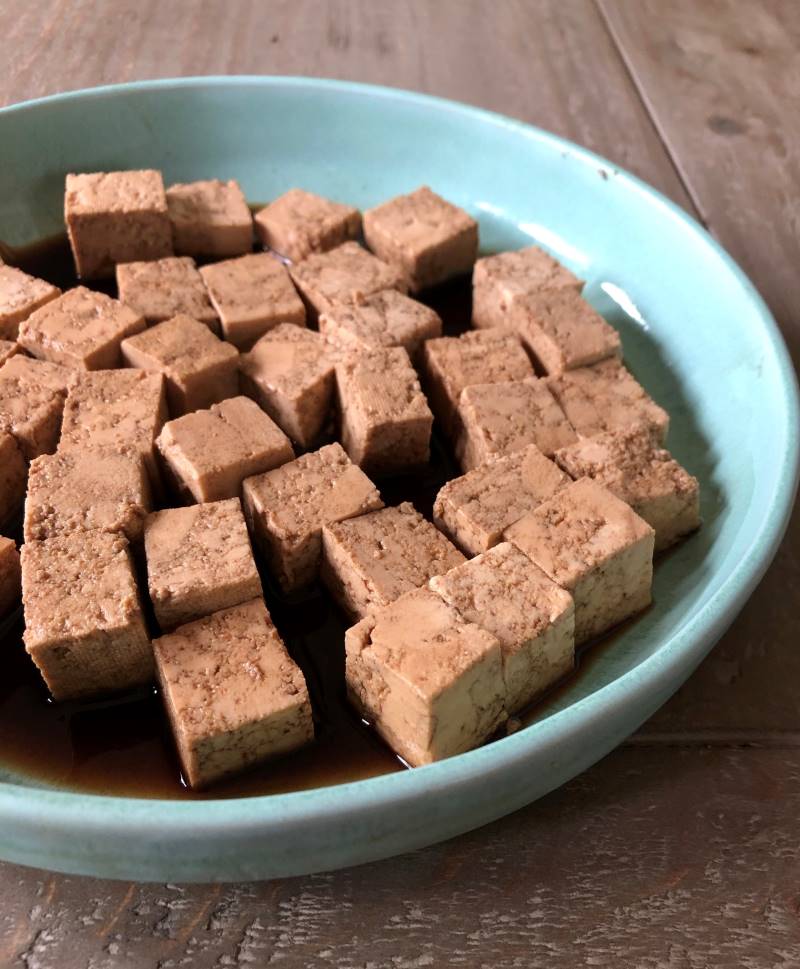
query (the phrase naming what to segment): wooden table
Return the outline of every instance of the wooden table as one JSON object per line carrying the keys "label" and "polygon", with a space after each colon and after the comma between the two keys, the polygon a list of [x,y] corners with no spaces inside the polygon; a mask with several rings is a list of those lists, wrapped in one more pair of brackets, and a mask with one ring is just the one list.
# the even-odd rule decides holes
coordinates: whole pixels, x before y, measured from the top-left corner
{"label": "wooden table", "polygon": [[[711,966],[788,967],[800,966],[800,625],[800,515],[795,517],[777,560],[733,628],[681,692],[626,745],[566,787],[511,817],[438,847],[363,868],[271,883],[205,887],[145,886],[67,877],[0,865],[0,965],[43,969],[266,965],[393,967],[442,966],[699,969]],[[31,0],[0,5],[0,104],[66,89],[157,76],[212,73],[319,74],[419,89],[485,106],[535,123],[588,146],[641,175],[701,220],[726,245],[768,299],[797,361],[800,356],[800,119],[800,13],[795,0],[597,0],[405,0],[282,1],[212,0],[201,5],[185,0]]]}

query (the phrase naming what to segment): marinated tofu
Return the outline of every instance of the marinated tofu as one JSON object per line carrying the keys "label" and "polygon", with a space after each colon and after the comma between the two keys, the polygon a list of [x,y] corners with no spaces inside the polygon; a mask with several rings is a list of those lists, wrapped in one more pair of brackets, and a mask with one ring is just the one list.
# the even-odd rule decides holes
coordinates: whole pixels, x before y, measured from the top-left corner
{"label": "marinated tofu", "polygon": [[361,230],[361,215],[357,209],[298,188],[292,188],[255,214],[256,233],[263,245],[272,249],[294,262],[298,262],[313,254],[326,252],[346,242],[357,238]]}
{"label": "marinated tofu", "polygon": [[12,519],[22,506],[25,497],[27,481],[27,462],[14,436],[6,431],[0,431],[0,526]]}
{"label": "marinated tofu", "polygon": [[43,280],[30,275],[19,269],[0,263],[0,340],[16,342],[20,324],[36,310],[61,295],[60,289]]}
{"label": "marinated tofu", "polygon": [[187,256],[165,258],[149,262],[131,262],[118,265],[116,275],[119,297],[122,302],[144,318],[149,327],[179,315],[185,315],[203,323],[215,334],[219,334],[219,320],[209,298],[203,279],[193,259]]}
{"label": "marinated tofu", "polygon": [[425,585],[432,576],[448,571],[464,561],[464,557],[447,538],[408,503],[403,503],[398,506],[386,508],[340,522],[325,525],[322,532],[323,558],[321,573],[322,580],[336,601],[352,617],[359,618],[394,601],[406,592]]}
{"label": "marinated tofu", "polygon": [[58,443],[65,398],[72,376],[71,371],[57,365],[16,354],[0,368],[0,433],[12,434],[26,459],[30,460],[42,454],[55,452]]}
{"label": "marinated tofu", "polygon": [[[21,577],[20,556],[15,543],[12,539],[0,535],[0,619],[4,618],[15,609],[20,599],[21,589]],[[2,464],[0,464],[0,475],[2,475]]]}
{"label": "marinated tofu", "polygon": [[213,179],[186,183],[174,184],[167,189],[166,196],[169,218],[171,223],[174,252],[179,255],[220,258],[237,256],[251,251],[253,242],[253,228],[251,212],[239,184],[234,180],[224,181]]}

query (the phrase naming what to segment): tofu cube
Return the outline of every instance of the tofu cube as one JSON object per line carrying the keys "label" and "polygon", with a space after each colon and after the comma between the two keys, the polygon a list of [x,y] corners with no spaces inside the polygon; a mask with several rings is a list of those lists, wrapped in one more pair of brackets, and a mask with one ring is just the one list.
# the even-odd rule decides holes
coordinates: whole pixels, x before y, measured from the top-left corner
{"label": "tofu cube", "polygon": [[64,402],[71,377],[70,371],[57,365],[19,355],[15,355],[0,368],[0,433],[8,433],[14,437],[25,458],[30,460],[39,455],[55,451],[58,443]]}
{"label": "tofu cube", "polygon": [[4,524],[11,519],[22,505],[25,497],[27,480],[27,464],[14,436],[6,431],[0,431],[0,525]]}
{"label": "tofu cube", "polygon": [[574,479],[585,477],[593,479],[625,502],[655,530],[655,551],[669,547],[700,526],[699,499],[699,483],[664,449],[659,446],[657,435],[651,426],[633,426],[581,440],[556,452],[555,459],[559,466]]}
{"label": "tofu cube", "polygon": [[155,456],[155,441],[167,417],[167,410],[164,379],[162,373],[126,369],[122,370],[100,370],[79,375],[70,386],[65,404],[60,438],[58,447],[59,451],[83,451],[105,447],[120,451],[130,450],[140,455],[147,471],[152,488],[157,491],[160,487],[160,475]]}
{"label": "tofu cube", "polygon": [[500,642],[508,714],[519,713],[574,668],[574,630],[575,612],[572,597],[510,543],[504,542],[447,572],[431,578],[429,587],[456,610],[462,619],[488,630]]}
{"label": "tofu cube", "polygon": [[591,437],[603,432],[642,423],[650,424],[656,429],[659,442],[664,442],[669,426],[669,414],[654,402],[644,389],[618,360],[608,359],[596,365],[569,371],[548,378],[548,386],[580,438]]}
{"label": "tofu cube", "polygon": [[41,279],[32,276],[19,269],[0,263],[0,339],[16,342],[20,323],[29,317],[34,311],[62,294],[60,289]]}
{"label": "tofu cube", "polygon": [[416,356],[425,340],[442,336],[442,320],[433,309],[395,290],[385,290],[369,296],[360,297],[349,303],[332,304],[328,311],[319,316],[319,328],[322,333],[342,346],[360,350],[399,346],[404,348],[412,358]]}
{"label": "tofu cube", "polygon": [[383,508],[383,503],[375,486],[359,467],[352,463],[339,444],[331,444],[263,474],[246,479],[243,488],[245,514],[252,534],[267,559],[271,571],[284,593],[295,592],[317,579],[321,560],[323,526]]}
{"label": "tofu cube", "polygon": [[325,525],[322,532],[323,554],[321,573],[322,580],[336,601],[352,617],[359,618],[394,601],[407,591],[424,586],[431,577],[447,571],[464,562],[464,557],[447,538],[408,503],[403,503],[398,506],[386,508],[340,522]]}
{"label": "tofu cube", "polygon": [[471,384],[522,380],[533,375],[532,365],[518,338],[512,333],[503,331],[491,332],[469,331],[458,337],[443,337],[426,341],[423,347],[421,365],[431,409],[447,434],[455,437],[459,429],[458,406],[462,391]]}
{"label": "tofu cube", "polygon": [[294,187],[260,210],[255,216],[256,231],[261,243],[296,263],[313,254],[326,252],[346,242],[357,238],[361,230],[361,214],[356,208],[335,202],[323,197]]}
{"label": "tofu cube", "polygon": [[452,479],[441,488],[434,503],[433,522],[460,548],[469,556],[475,556],[500,543],[506,529],[566,485],[570,479],[533,444],[478,467],[459,478]]}
{"label": "tofu cube", "polygon": [[341,418],[341,442],[351,459],[370,474],[387,474],[423,465],[429,460],[433,417],[407,353],[402,347],[390,347],[357,354],[343,360],[336,367],[337,394]]}
{"label": "tofu cube", "polygon": [[508,313],[518,299],[544,292],[566,289],[578,294],[583,287],[583,282],[564,266],[539,247],[533,246],[522,249],[494,254],[477,260],[473,274],[473,297],[472,324],[475,329],[507,326]]}
{"label": "tofu cube", "polygon": [[81,286],[72,289],[41,307],[20,324],[18,343],[35,357],[65,366],[86,370],[111,369],[121,366],[120,344],[125,338],[143,331],[146,325],[143,317],[129,307],[106,295]]}
{"label": "tofu cube", "polygon": [[319,333],[289,324],[280,324],[262,337],[249,352],[242,355],[239,364],[243,392],[254,399],[290,437],[303,448],[314,447],[330,422],[334,397],[336,355],[327,340]]}
{"label": "tofu cube", "polygon": [[219,320],[209,298],[203,279],[193,259],[187,255],[146,262],[121,263],[117,266],[116,277],[120,300],[143,317],[149,327],[178,315],[186,315],[205,324],[215,334],[219,334]]}
{"label": "tofu cube", "polygon": [[19,353],[22,353],[22,349],[16,340],[4,340],[0,339],[0,368],[4,364],[13,356]]}
{"label": "tofu cube", "polygon": [[19,601],[21,589],[21,577],[20,556],[15,543],[12,539],[0,535],[0,620],[8,615],[16,606]]}
{"label": "tofu cube", "polygon": [[651,601],[654,530],[625,503],[591,479],[583,478],[566,486],[506,530],[505,536],[553,580],[572,594],[575,604],[575,637],[577,646],[594,638],[648,606]]}
{"label": "tofu cube", "polygon": [[528,378],[523,381],[476,384],[463,389],[459,404],[459,434],[456,444],[456,454],[463,469],[467,471],[499,456],[519,450],[533,443],[550,458],[556,450],[577,440],[577,435],[550,391],[545,381],[535,378]]}
{"label": "tofu cube", "polygon": [[268,253],[251,254],[201,267],[200,271],[214,308],[221,322],[224,338],[242,350],[249,349],[261,336],[281,323],[290,323],[303,328],[306,321],[305,307],[293,284],[285,266]]}
{"label": "tofu cube", "polygon": [[313,741],[314,733],[311,706],[305,680],[299,667],[292,661],[261,599],[254,599],[183,626],[153,642],[158,680],[178,751],[184,778],[191,788],[201,788],[268,759],[293,751]]}
{"label": "tofu cube", "polygon": [[329,251],[312,255],[290,267],[290,274],[306,305],[311,323],[316,323],[319,314],[329,312],[333,304],[351,302],[387,289],[396,289],[401,292],[407,292],[407,283],[401,271],[377,258],[356,242],[346,242]]}
{"label": "tofu cube", "polygon": [[224,181],[213,179],[188,183],[174,184],[167,189],[166,196],[169,218],[171,223],[174,252],[179,255],[222,258],[240,255],[252,251],[253,233],[252,215],[240,186],[235,180]]}
{"label": "tofu cube", "polygon": [[138,260],[155,260],[172,254],[172,237],[162,176],[159,171],[141,170],[103,173],[67,174],[66,181],[64,215],[77,273],[81,278],[88,279],[113,275],[115,264]]}
{"label": "tofu cube", "polygon": [[157,620],[162,630],[167,630],[261,595],[261,585],[239,500],[233,499],[153,512],[146,520],[144,534],[149,593]]}
{"label": "tofu cube", "polygon": [[456,611],[428,588],[411,591],[349,629],[345,634],[347,692],[357,710],[411,767],[426,764],[472,749],[490,737],[507,718],[500,642],[483,627],[464,621]]}
{"label": "tofu cube", "polygon": [[364,236],[369,248],[387,263],[399,267],[408,281],[411,292],[418,292],[454,277],[470,273],[476,260],[478,248],[478,223],[462,209],[445,200],[425,185],[411,193],[394,198],[364,213]]}
{"label": "tofu cube", "polygon": [[127,540],[122,535],[93,530],[62,535],[43,541],[26,542],[21,551],[22,583],[25,624],[24,640],[26,649],[42,675],[54,699],[59,701],[112,693],[148,683],[153,675],[153,654],[142,612]]}
{"label": "tofu cube", "polygon": [[219,339],[203,324],[188,316],[178,315],[135,336],[124,340],[121,346],[122,355],[128,366],[148,371],[161,372],[165,377],[168,408],[173,417],[209,406],[239,393],[238,368],[239,354],[233,346]]}
{"label": "tofu cube", "polygon": [[272,469],[295,458],[289,439],[257,404],[248,398],[239,396],[214,404],[207,410],[201,410],[167,422],[157,441],[159,451],[172,479],[182,496],[199,503],[238,498],[244,478]]}

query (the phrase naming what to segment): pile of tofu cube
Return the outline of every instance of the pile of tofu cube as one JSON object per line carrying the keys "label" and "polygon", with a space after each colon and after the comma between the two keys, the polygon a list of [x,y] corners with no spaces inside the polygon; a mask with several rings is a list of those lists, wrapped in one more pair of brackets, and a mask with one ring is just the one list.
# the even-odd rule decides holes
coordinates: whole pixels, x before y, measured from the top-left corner
{"label": "pile of tofu cube", "polygon": [[[0,267],[0,518],[11,520],[24,505],[24,546],[0,537],[0,611],[11,609],[22,589],[26,648],[56,702],[101,696],[158,680],[187,783],[197,787],[314,741],[312,708],[303,673],[291,659],[266,607],[253,548],[282,594],[297,596],[320,580],[353,622],[346,634],[346,689],[352,704],[408,765],[423,765],[480,745],[573,668],[576,648],[650,605],[654,554],[698,527],[698,483],[663,448],[669,419],[624,366],[619,335],[581,295],[582,281],[538,247],[478,257],[478,225],[470,215],[425,187],[365,211],[293,188],[253,215],[237,182],[211,180],[164,187],[161,173],[151,170],[67,175],[64,214],[80,285],[65,292],[10,265]],[[408,502],[386,508],[372,478],[413,473],[429,460],[434,418],[465,472],[441,488],[430,522]],[[440,316],[415,296],[447,280],[473,274],[473,327],[458,337],[443,337]],[[90,286],[115,275],[116,298]]]}

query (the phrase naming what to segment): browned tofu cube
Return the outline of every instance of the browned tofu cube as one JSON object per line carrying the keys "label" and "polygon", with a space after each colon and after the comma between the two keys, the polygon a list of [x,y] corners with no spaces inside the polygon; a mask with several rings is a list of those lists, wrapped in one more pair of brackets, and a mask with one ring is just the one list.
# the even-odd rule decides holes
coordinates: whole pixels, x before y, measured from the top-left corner
{"label": "browned tofu cube", "polygon": [[144,534],[149,590],[157,621],[164,631],[261,595],[261,586],[239,500],[233,499],[153,512],[146,520]]}
{"label": "browned tofu cube", "polygon": [[555,460],[574,480],[583,477],[592,478],[631,506],[655,531],[655,550],[665,549],[700,526],[699,501],[699,483],[664,449],[659,446],[658,437],[651,426],[634,426],[581,440],[556,452]]}
{"label": "browned tofu cube", "polygon": [[172,254],[171,231],[163,182],[160,172],[151,170],[101,173],[67,174],[64,213],[77,273],[84,279],[111,276],[117,263],[159,259]]}
{"label": "browned tofu cube", "polygon": [[267,559],[272,572],[284,592],[293,592],[313,582],[318,574],[322,548],[322,530],[324,525],[345,520],[383,507],[379,493],[368,477],[351,461],[339,444],[331,444],[266,473],[246,479],[243,486],[245,514],[252,533]]}
{"label": "browned tofu cube", "polygon": [[584,478],[569,484],[507,529],[506,537],[553,580],[572,594],[575,604],[575,638],[578,645],[599,635],[650,605],[653,569],[654,530],[627,505],[592,479]]}
{"label": "browned tofu cube", "polygon": [[165,191],[175,253],[181,255],[222,258],[240,255],[252,251],[253,230],[251,213],[241,188],[235,180],[224,181],[214,179],[171,186]]}
{"label": "browned tofu cube", "polygon": [[14,340],[0,340],[0,368],[5,363],[13,356],[23,352],[19,344]]}
{"label": "browned tofu cube", "polygon": [[532,445],[478,467],[461,477],[450,480],[440,489],[434,504],[434,522],[443,531],[468,555],[474,556],[501,542],[506,529],[569,482],[569,477]]}
{"label": "browned tofu cube", "polygon": [[286,267],[269,253],[258,253],[204,266],[200,270],[214,308],[220,319],[224,338],[242,350],[249,349],[265,333],[282,323],[305,326],[306,314],[304,305],[292,282]]}
{"label": "browned tofu cube", "polygon": [[178,315],[135,336],[124,340],[121,347],[123,358],[130,367],[163,373],[166,381],[166,391],[170,414],[176,416],[209,406],[239,393],[238,368],[238,353],[234,347],[216,337],[203,323],[184,315]]}
{"label": "browned tofu cube", "polygon": [[475,748],[493,734],[507,718],[506,695],[499,642],[490,632],[466,620],[428,588],[411,591],[348,630],[345,637],[347,690],[349,698],[358,711],[411,767],[426,764]]}
{"label": "browned tofu cube", "polygon": [[387,289],[396,289],[403,293],[407,291],[407,283],[400,269],[391,266],[374,256],[356,242],[346,242],[330,251],[313,255],[290,267],[291,276],[306,304],[310,322],[315,323],[320,313],[329,312],[334,303],[351,302]]}
{"label": "browned tofu cube", "polygon": [[361,618],[366,614],[390,603],[406,592],[424,586],[431,577],[447,571],[465,561],[464,557],[447,538],[408,503],[386,508],[340,522],[325,525],[323,529],[323,557],[321,573],[322,580],[341,607],[352,617]]}
{"label": "browned tofu cube", "polygon": [[141,536],[145,517],[152,507],[150,487],[141,455],[133,451],[120,451],[107,446],[89,450],[60,451],[55,454],[38,456],[30,465],[25,510],[24,531],[25,541],[43,540],[81,530],[100,530],[113,533],[122,531],[132,543]]}
{"label": "browned tofu cube", "polygon": [[319,319],[319,328],[322,333],[344,347],[359,350],[398,346],[405,348],[411,357],[415,357],[424,341],[441,336],[442,322],[439,316],[433,309],[395,290],[385,290],[372,295],[359,298],[350,303],[333,304]]}
{"label": "browned tofu cube", "polygon": [[518,713],[574,668],[574,635],[575,612],[572,597],[510,543],[504,542],[441,575],[431,578],[429,585],[467,621],[477,624],[494,635],[500,642],[509,715]]}
{"label": "browned tofu cube", "polygon": [[145,330],[145,319],[131,308],[108,296],[81,286],[72,289],[41,307],[20,324],[18,343],[35,357],[70,367],[86,370],[111,369],[121,366],[120,344],[127,337]]}
{"label": "browned tofu cube", "polygon": [[644,389],[618,360],[610,359],[590,367],[581,368],[548,378],[548,385],[579,437],[591,437],[602,432],[646,422],[656,428],[660,442],[665,439],[669,425],[669,414],[653,401]]}
{"label": "browned tofu cube", "polygon": [[545,381],[535,378],[528,378],[520,381],[475,384],[463,389],[459,403],[459,434],[456,444],[456,452],[462,467],[466,471],[495,458],[534,444],[550,458],[556,450],[577,440],[577,435],[550,391]]}
{"label": "browned tofu cube", "polygon": [[219,321],[209,298],[203,279],[192,257],[184,256],[167,258],[150,262],[133,262],[117,265],[116,276],[120,300],[143,317],[150,326],[178,315],[186,315],[207,325],[216,335],[219,331]]}
{"label": "browned tofu cube", "polygon": [[260,210],[255,216],[255,225],[258,237],[263,244],[296,263],[312,254],[325,252],[359,236],[361,228],[361,216],[359,211],[351,206],[338,203],[298,188],[293,188]]}
{"label": "browned tofu cube", "polygon": [[533,368],[527,355],[515,334],[499,331],[480,332],[469,331],[458,337],[443,337],[426,341],[422,351],[422,368],[431,409],[448,434],[455,436],[458,430],[458,405],[462,391],[471,384],[522,380],[533,375]]}
{"label": "browned tofu cube", "polygon": [[433,417],[407,353],[402,347],[391,347],[356,354],[338,363],[336,369],[338,398],[341,417],[341,442],[351,459],[370,474],[386,474],[423,465],[428,462]]}
{"label": "browned tofu cube", "polygon": [[0,430],[0,525],[4,524],[13,517],[22,505],[25,496],[27,479],[27,464],[24,456],[14,436],[10,433]]}
{"label": "browned tofu cube", "polygon": [[506,326],[508,313],[518,299],[539,293],[566,289],[578,294],[583,286],[583,281],[543,250],[535,246],[518,250],[499,253],[476,260],[473,275],[473,298],[472,323],[475,328]]}
{"label": "browned tofu cube", "polygon": [[412,292],[418,292],[454,277],[470,273],[477,257],[478,245],[478,223],[462,209],[447,201],[424,185],[410,194],[396,197],[364,213],[364,236],[369,248],[386,262],[401,268]]}
{"label": "browned tofu cube", "polygon": [[60,295],[61,290],[45,281],[32,276],[16,268],[0,263],[0,338],[14,342],[17,338],[20,324],[37,309]]}
{"label": "browned tofu cube", "polygon": [[54,699],[65,700],[116,692],[149,682],[153,674],[153,654],[142,612],[127,540],[122,535],[98,531],[81,531],[43,541],[25,542],[21,555],[26,649],[41,673]]}
{"label": "browned tofu cube", "polygon": [[16,606],[20,599],[21,587],[21,578],[20,557],[15,543],[12,539],[0,536],[0,619],[9,614]]}
{"label": "browned tofu cube", "polygon": [[200,410],[168,422],[158,438],[158,448],[174,482],[183,497],[198,502],[211,502],[238,497],[245,478],[272,469],[295,458],[289,439],[262,409],[249,398],[240,396],[228,399],[205,410]]}
{"label": "browned tofu cube", "polygon": [[0,431],[13,435],[25,458],[29,460],[41,454],[54,452],[57,447],[66,393],[72,375],[70,371],[58,365],[16,354],[0,368]]}
{"label": "browned tofu cube", "polygon": [[335,367],[336,355],[327,340],[319,333],[289,324],[281,324],[264,335],[249,353],[243,354],[239,362],[242,390],[256,401],[291,438],[304,449],[317,443],[331,418],[335,381]]}
{"label": "browned tofu cube", "polygon": [[153,489],[159,490],[160,476],[155,457],[155,441],[167,417],[164,374],[124,369],[96,371],[79,375],[70,386],[64,410],[59,451],[82,451],[102,447],[133,451],[142,457]]}
{"label": "browned tofu cube", "polygon": [[191,788],[200,788],[268,759],[293,751],[313,741],[314,733],[310,700],[303,674],[290,657],[261,599],[254,599],[183,626],[153,642],[157,674],[181,762],[183,776]]}

